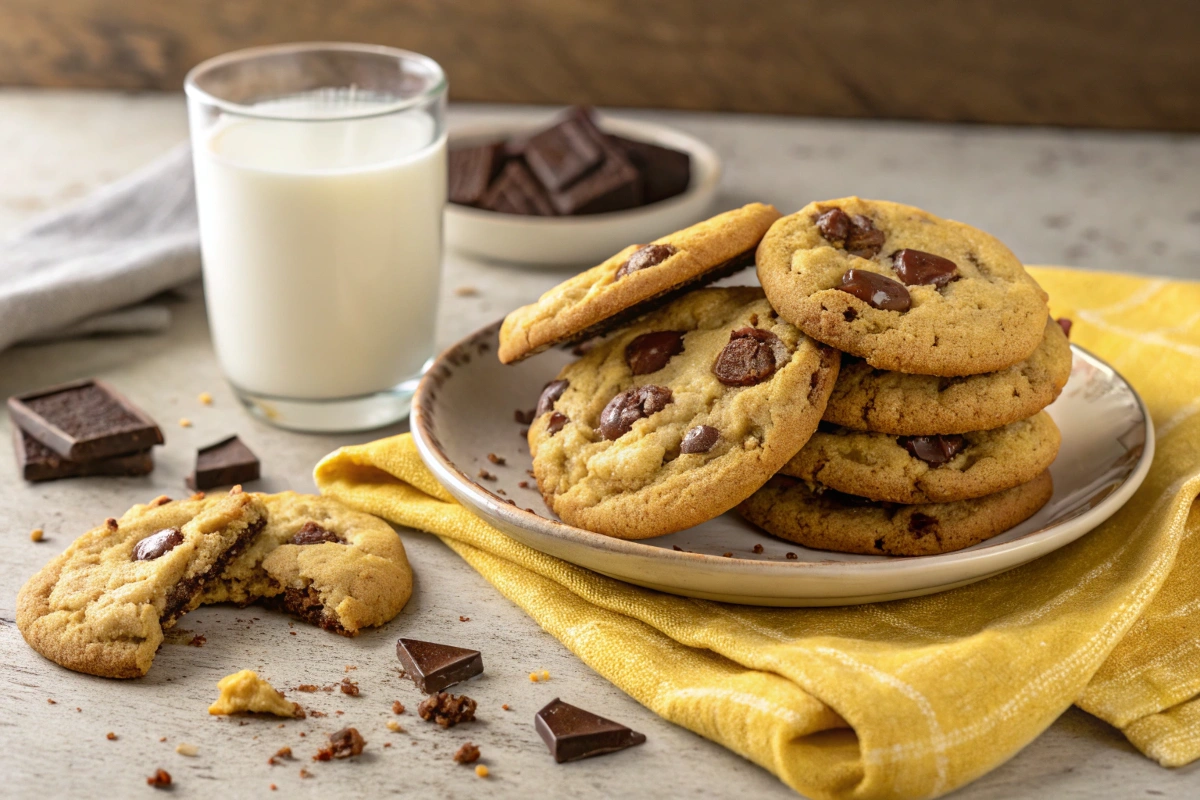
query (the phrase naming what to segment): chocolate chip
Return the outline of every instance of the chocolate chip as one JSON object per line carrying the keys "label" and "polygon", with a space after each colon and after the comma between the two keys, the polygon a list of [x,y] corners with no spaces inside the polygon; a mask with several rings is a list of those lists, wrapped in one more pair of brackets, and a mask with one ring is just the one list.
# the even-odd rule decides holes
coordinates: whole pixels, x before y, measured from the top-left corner
{"label": "chocolate chip", "polygon": [[296,545],[314,545],[328,542],[337,543],[343,543],[343,539],[335,533],[312,521],[308,521],[294,534],[289,543]]}
{"label": "chocolate chip", "polygon": [[341,759],[359,755],[363,752],[366,742],[357,730],[352,727],[348,727],[329,735],[328,751],[333,758]]}
{"label": "chocolate chip", "polygon": [[452,727],[461,722],[474,721],[477,705],[476,701],[466,695],[456,696],[446,692],[439,692],[428,697],[418,705],[418,715],[424,720],[436,723],[445,728]]}
{"label": "chocolate chip", "polygon": [[600,416],[600,433],[607,440],[615,440],[629,431],[637,420],[648,417],[666,407],[674,399],[669,388],[651,385],[633,388],[615,396],[605,407]]}
{"label": "chocolate chip", "polygon": [[928,515],[918,512],[914,512],[910,518],[908,526],[909,531],[914,534],[916,538],[920,538],[936,529],[938,523],[937,519]]}
{"label": "chocolate chip", "polygon": [[550,435],[553,435],[560,431],[569,421],[568,417],[560,412],[555,411],[551,413],[547,423],[547,430]]}
{"label": "chocolate chip", "polygon": [[951,260],[919,250],[904,248],[892,254],[893,267],[903,283],[908,285],[931,284],[939,287],[944,286],[958,277],[958,266]]}
{"label": "chocolate chip", "polygon": [[1065,317],[1055,320],[1062,330],[1065,336],[1069,337],[1073,323],[1071,319]]}
{"label": "chocolate chip", "polygon": [[535,414],[535,418],[553,409],[554,404],[562,395],[569,386],[569,381],[565,379],[559,379],[550,382],[544,388],[538,402]]}
{"label": "chocolate chip", "polygon": [[849,215],[839,208],[834,208],[823,213],[817,218],[816,223],[818,230],[825,239],[838,244],[843,243],[850,231],[850,220]]}
{"label": "chocolate chip", "polygon": [[907,311],[911,306],[911,298],[906,288],[900,283],[884,276],[861,269],[850,269],[842,276],[841,283],[837,288],[859,298],[873,307],[884,310]]}
{"label": "chocolate chip", "polygon": [[184,538],[182,533],[177,527],[161,530],[138,542],[134,549],[134,556],[136,560],[141,561],[155,560],[170,551],[183,542]]}
{"label": "chocolate chip", "polygon": [[688,430],[681,441],[680,452],[684,454],[701,454],[709,452],[721,437],[717,428],[705,425],[699,425]]}
{"label": "chocolate chip", "polygon": [[617,271],[615,278],[620,279],[631,273],[654,266],[659,264],[678,251],[674,246],[667,244],[648,244],[633,252]]}
{"label": "chocolate chip", "polygon": [[627,345],[625,352],[625,359],[633,375],[649,374],[662,369],[673,356],[683,351],[683,331],[656,331],[638,336]]}
{"label": "chocolate chip", "polygon": [[758,328],[745,327],[731,332],[730,341],[723,349],[714,363],[712,370],[721,383],[733,386],[752,386],[769,379],[777,369],[788,361],[790,356],[786,345],[772,333]]}
{"label": "chocolate chip", "polygon": [[884,233],[876,228],[870,219],[862,215],[852,215],[851,220],[850,230],[845,243],[845,248],[850,254],[865,258],[872,258],[879,253],[885,241],[886,237]]}
{"label": "chocolate chip", "polygon": [[965,439],[960,435],[935,435],[929,436],[899,437],[897,441],[902,446],[913,456],[933,466],[939,466],[952,460],[966,445]]}

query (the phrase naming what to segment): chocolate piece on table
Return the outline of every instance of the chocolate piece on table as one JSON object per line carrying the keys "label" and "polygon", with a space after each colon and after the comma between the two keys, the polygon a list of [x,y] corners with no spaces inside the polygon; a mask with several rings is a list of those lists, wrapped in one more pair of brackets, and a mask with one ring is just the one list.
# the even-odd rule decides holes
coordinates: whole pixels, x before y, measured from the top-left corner
{"label": "chocolate piece on table", "polygon": [[35,482],[78,477],[105,476],[118,476],[131,477],[149,474],[155,466],[150,449],[131,454],[83,462],[74,461],[61,457],[13,424],[12,429],[14,449],[19,472],[26,481]]}
{"label": "chocolate piece on table", "polygon": [[435,694],[448,687],[478,675],[484,671],[480,651],[401,637],[396,644],[397,655],[407,675],[420,690],[428,694]]}
{"label": "chocolate piece on table", "polygon": [[504,167],[480,202],[481,208],[502,213],[543,216],[553,216],[555,211],[544,190],[524,165],[518,161],[510,161]]}
{"label": "chocolate piece on table", "polygon": [[688,153],[610,134],[609,139],[617,145],[641,174],[643,189],[643,202],[648,205],[683,193],[689,187],[691,176],[691,159]]}
{"label": "chocolate piece on table", "polygon": [[57,454],[72,461],[82,462],[141,452],[164,442],[161,430],[143,411],[102,380],[88,379],[58,386],[8,399],[8,407],[13,421],[35,439]]}
{"label": "chocolate piece on table", "polygon": [[531,136],[524,145],[523,156],[528,167],[549,191],[558,191],[572,184],[598,165],[604,157],[604,153],[578,120],[569,118]]}
{"label": "chocolate piece on table", "polygon": [[478,146],[451,149],[448,155],[448,198],[451,202],[468,205],[476,205],[481,202],[493,178],[500,168],[500,145],[492,143]]}
{"label": "chocolate piece on table", "polygon": [[216,443],[200,449],[197,454],[196,469],[186,479],[187,487],[197,491],[203,491],[220,486],[240,484],[256,480],[260,477],[260,461],[238,437],[235,435]]}
{"label": "chocolate piece on table", "polygon": [[621,750],[644,743],[647,739],[643,734],[636,732],[625,726],[563,702],[557,698],[535,714],[535,727],[557,763],[562,763]]}

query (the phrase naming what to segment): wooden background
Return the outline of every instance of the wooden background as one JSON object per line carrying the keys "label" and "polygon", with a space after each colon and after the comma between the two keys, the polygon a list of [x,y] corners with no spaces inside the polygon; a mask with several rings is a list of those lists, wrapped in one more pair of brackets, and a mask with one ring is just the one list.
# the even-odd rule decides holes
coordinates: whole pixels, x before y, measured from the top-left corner
{"label": "wooden background", "polygon": [[349,40],[395,45],[424,52],[444,64],[456,100],[558,104],[571,103],[818,115],[1200,131],[1200,3],[1195,0],[866,0],[205,0],[0,0],[0,84],[178,90],[187,68],[212,55],[250,45],[303,40]]}

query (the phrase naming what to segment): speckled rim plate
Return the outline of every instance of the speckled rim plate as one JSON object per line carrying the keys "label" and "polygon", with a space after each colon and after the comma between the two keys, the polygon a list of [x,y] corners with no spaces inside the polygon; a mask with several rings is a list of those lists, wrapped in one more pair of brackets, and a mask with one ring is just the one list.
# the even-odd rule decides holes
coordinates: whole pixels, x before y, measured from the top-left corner
{"label": "speckled rim plate", "polygon": [[[972,583],[1032,561],[1079,538],[1112,515],[1133,495],[1148,471],[1154,452],[1154,426],[1139,395],[1119,374],[1104,362],[1075,345],[1071,378],[1059,399],[1048,410],[1063,432],[1063,445],[1051,470],[1056,487],[1051,501],[1029,520],[979,545],[949,554],[909,558],[854,555],[812,550],[772,537],[731,512],[696,527],[642,542],[618,540],[561,523],[544,505],[529,474],[530,454],[513,411],[533,407],[542,386],[575,356],[558,348],[512,366],[500,365],[495,355],[499,322],[474,333],[439,356],[419,386],[413,404],[411,431],[425,464],[460,502],[507,535],[534,549],[618,579],[668,593],[741,604],[800,607],[855,604],[924,595]],[[489,453],[504,459],[503,466],[490,462]]]}

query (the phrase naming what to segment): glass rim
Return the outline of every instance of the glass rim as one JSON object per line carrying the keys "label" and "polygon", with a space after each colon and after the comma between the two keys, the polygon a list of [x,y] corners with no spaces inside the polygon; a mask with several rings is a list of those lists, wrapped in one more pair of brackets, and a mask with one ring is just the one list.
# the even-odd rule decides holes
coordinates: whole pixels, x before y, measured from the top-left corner
{"label": "glass rim", "polygon": [[[433,58],[411,51],[387,46],[342,42],[301,42],[245,48],[233,51],[207,59],[189,70],[184,79],[184,93],[190,98],[239,116],[267,120],[316,122],[364,119],[388,115],[416,107],[445,93],[447,88],[446,76],[440,65]],[[399,61],[419,62],[431,75],[430,85],[412,97],[382,103],[368,110],[359,110],[318,116],[277,111],[273,111],[220,98],[200,87],[197,81],[207,72],[223,66],[266,56],[294,54],[320,51],[330,51],[387,56]]]}

